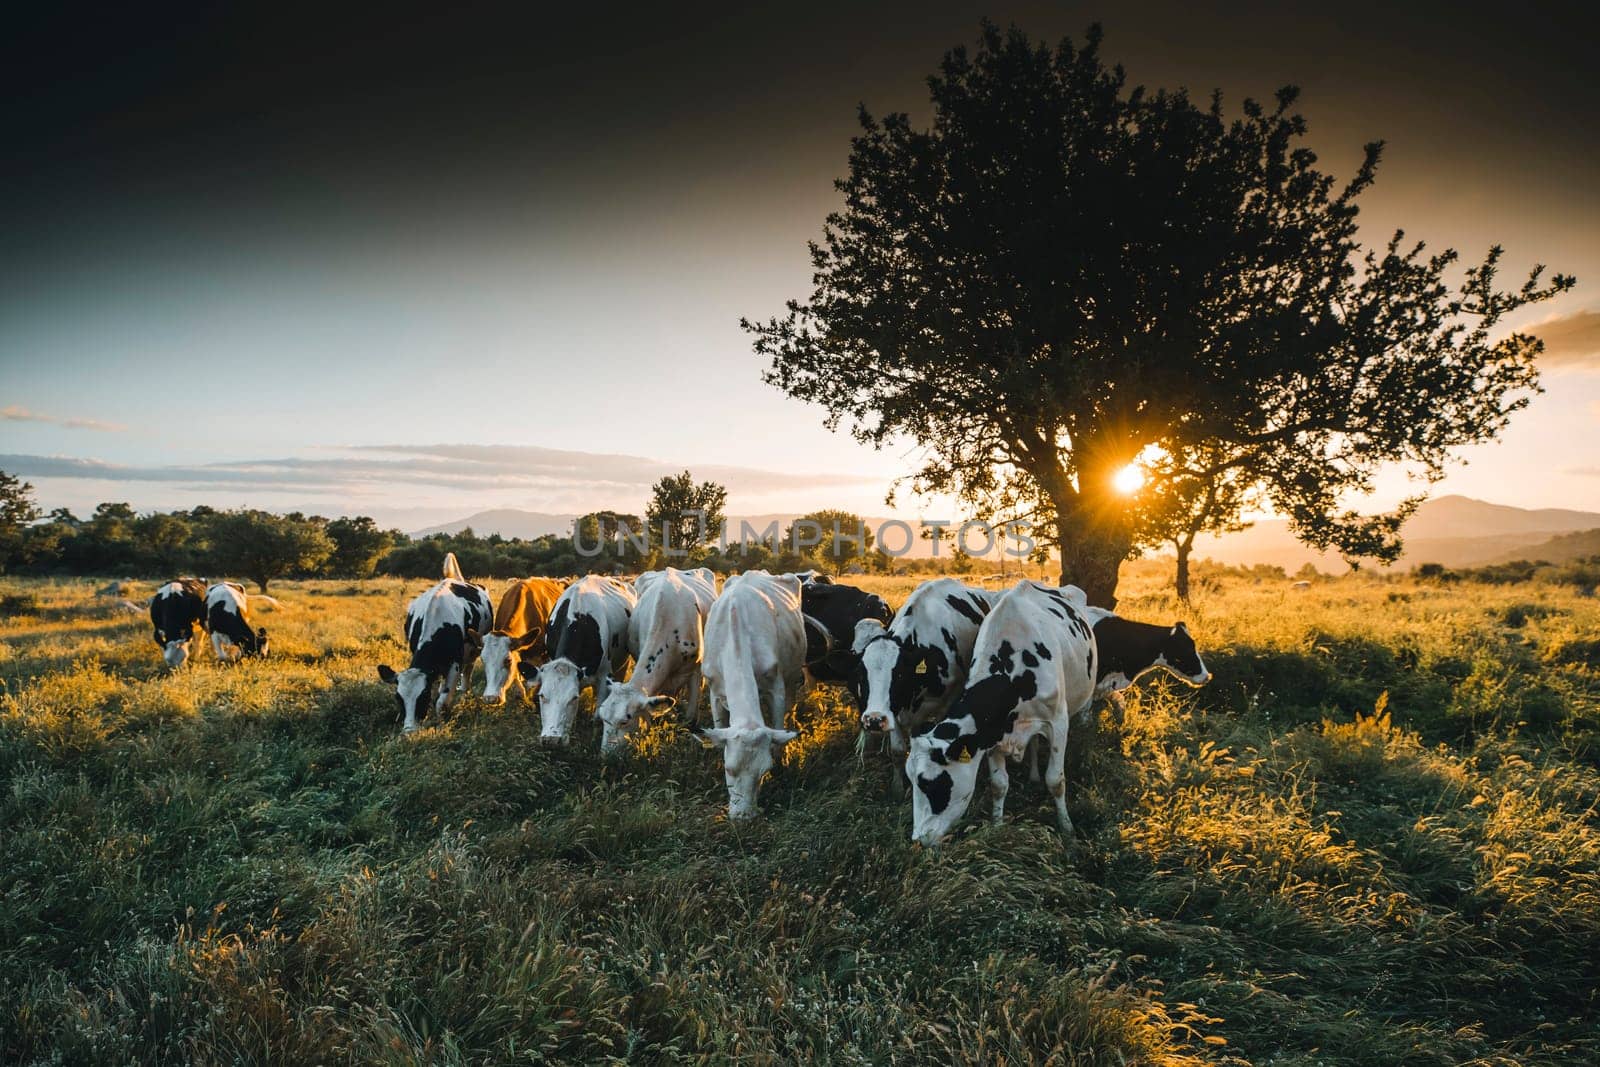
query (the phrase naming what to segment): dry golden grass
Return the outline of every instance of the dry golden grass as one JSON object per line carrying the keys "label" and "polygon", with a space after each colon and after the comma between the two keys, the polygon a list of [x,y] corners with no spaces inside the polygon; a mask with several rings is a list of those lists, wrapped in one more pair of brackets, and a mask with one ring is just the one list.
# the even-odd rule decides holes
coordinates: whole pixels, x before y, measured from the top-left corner
{"label": "dry golden grass", "polygon": [[[532,711],[466,702],[454,717],[403,739],[376,664],[399,665],[402,606],[426,582],[286,582],[260,620],[274,637],[271,661],[163,672],[145,617],[117,613],[89,581],[0,582],[15,611],[0,631],[0,1062],[484,1063],[489,1062],[1564,1063],[1600,1061],[1600,734],[1600,602],[1548,585],[1444,587],[1359,575],[1295,591],[1286,583],[1226,578],[1180,608],[1150,565],[1126,576],[1124,613],[1151,621],[1189,620],[1217,677],[1205,691],[1147,682],[1118,730],[1107,716],[1079,747],[1068,783],[1079,848],[1060,847],[1047,797],[1017,776],[1005,826],[979,825],[936,853],[908,846],[909,813],[877,753],[857,754],[851,711],[833,690],[810,693],[798,714],[804,736],[763,791],[763,819],[730,825],[719,765],[673,722],[647,731],[631,754],[602,760],[592,729],[567,751],[540,747]],[[861,579],[897,604],[916,579]]]}

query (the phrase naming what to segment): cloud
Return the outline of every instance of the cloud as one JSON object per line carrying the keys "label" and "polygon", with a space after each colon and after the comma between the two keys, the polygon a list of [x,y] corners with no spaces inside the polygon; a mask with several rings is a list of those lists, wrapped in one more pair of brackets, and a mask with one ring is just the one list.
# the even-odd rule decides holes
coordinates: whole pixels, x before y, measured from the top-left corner
{"label": "cloud", "polygon": [[0,409],[0,418],[11,421],[41,422],[71,428],[86,429],[105,432],[121,432],[127,429],[125,425],[84,418],[56,416],[32,411],[18,405],[8,405]]}
{"label": "cloud", "polygon": [[[0,455],[0,468],[24,477],[92,480],[160,485],[210,492],[287,492],[333,496],[372,495],[430,489],[479,494],[513,491],[539,499],[597,502],[645,496],[655,479],[683,470],[686,465],[633,456],[514,446],[432,445],[382,445],[338,450],[352,454],[330,457],[290,457],[191,465],[138,466],[70,456]],[[722,465],[692,466],[697,478],[718,481],[737,493],[882,484],[882,479],[851,474],[795,473]]]}
{"label": "cloud", "polygon": [[1542,365],[1553,368],[1574,368],[1600,370],[1600,311],[1583,310],[1528,327],[1527,331],[1543,340],[1545,347],[1541,357]]}
{"label": "cloud", "polygon": [[361,446],[350,451],[412,456],[414,462],[439,461],[453,470],[482,473],[497,472],[509,476],[537,477],[563,481],[579,478],[582,482],[646,488],[662,477],[690,468],[698,479],[717,481],[734,493],[854,485],[880,485],[883,478],[839,473],[794,473],[729,465],[670,462],[624,454],[597,453],[528,446],[441,445],[396,445]]}

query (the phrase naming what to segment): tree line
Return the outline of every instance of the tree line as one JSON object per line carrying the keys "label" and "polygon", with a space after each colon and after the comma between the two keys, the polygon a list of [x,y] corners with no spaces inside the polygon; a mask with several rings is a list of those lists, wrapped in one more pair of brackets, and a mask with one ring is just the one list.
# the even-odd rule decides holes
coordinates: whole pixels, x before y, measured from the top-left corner
{"label": "tree line", "polygon": [[[307,577],[357,579],[381,575],[414,578],[436,578],[443,554],[453,551],[466,574],[478,579],[637,571],[661,566],[708,567],[721,573],[757,568],[785,571],[820,569],[836,573],[857,569],[874,573],[973,572],[986,565],[956,549],[935,560],[893,558],[877,546],[861,515],[827,508],[800,517],[776,535],[723,546],[717,536],[725,518],[726,489],[714,482],[696,482],[689,471],[658,480],[642,515],[606,510],[579,516],[572,532],[527,539],[477,534],[472,528],[414,538],[397,529],[384,529],[368,515],[339,517],[207,507],[139,513],[127,502],[105,502],[83,518],[62,507],[43,514],[29,484],[0,470],[0,573],[97,575],[157,579],[189,573],[250,579],[264,592],[275,579]],[[796,547],[796,528],[808,523],[830,534],[834,528],[862,537]],[[623,532],[651,531],[643,549]]]}

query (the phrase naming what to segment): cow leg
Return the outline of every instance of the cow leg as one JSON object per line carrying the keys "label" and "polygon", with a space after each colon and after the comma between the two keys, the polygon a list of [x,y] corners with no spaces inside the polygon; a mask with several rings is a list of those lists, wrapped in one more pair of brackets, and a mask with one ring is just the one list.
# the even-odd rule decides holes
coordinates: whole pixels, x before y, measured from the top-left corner
{"label": "cow leg", "polygon": [[442,684],[439,695],[436,699],[434,707],[435,713],[441,715],[449,709],[453,701],[455,688],[460,672],[459,665],[452,664]]}
{"label": "cow leg", "polygon": [[988,760],[992,808],[991,815],[992,822],[998,825],[1003,822],[1004,805],[1009,786],[1009,778],[1004,753],[997,747],[989,751]]}
{"label": "cow leg", "polygon": [[1114,722],[1119,731],[1124,727],[1126,708],[1125,699],[1121,691],[1113,690],[1108,696]]}
{"label": "cow leg", "polygon": [[1056,808],[1059,828],[1063,836],[1070,839],[1076,834],[1069,816],[1066,802],[1065,771],[1065,760],[1067,737],[1066,720],[1064,716],[1050,728],[1050,749],[1046,772],[1046,781]]}
{"label": "cow leg", "polygon": [[698,722],[698,713],[703,683],[702,672],[697,665],[691,671],[686,685],[684,721],[691,724]]}
{"label": "cow leg", "polygon": [[1038,785],[1044,778],[1042,766],[1045,746],[1042,736],[1037,735],[1029,742],[1029,750],[1031,754],[1031,759],[1029,767],[1029,779],[1030,785]]}

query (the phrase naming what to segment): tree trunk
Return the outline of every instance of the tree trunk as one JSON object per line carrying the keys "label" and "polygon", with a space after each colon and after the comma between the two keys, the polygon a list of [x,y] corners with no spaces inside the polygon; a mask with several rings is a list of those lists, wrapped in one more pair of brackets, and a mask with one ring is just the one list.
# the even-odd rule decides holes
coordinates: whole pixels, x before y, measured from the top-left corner
{"label": "tree trunk", "polygon": [[1060,584],[1073,584],[1083,589],[1091,605],[1114,610],[1117,602],[1116,592],[1121,564],[1128,554],[1130,543],[1126,530],[1102,524],[1092,524],[1081,517],[1083,513],[1064,509],[1057,504],[1057,532],[1061,563]]}
{"label": "tree trunk", "polygon": [[267,595],[268,589],[269,578],[264,576],[257,576],[255,579],[258,585],[258,590],[260,595]]}
{"label": "tree trunk", "polygon": [[1177,556],[1175,581],[1176,593],[1181,602],[1188,603],[1190,589],[1189,556],[1192,549],[1192,543],[1176,542]]}

